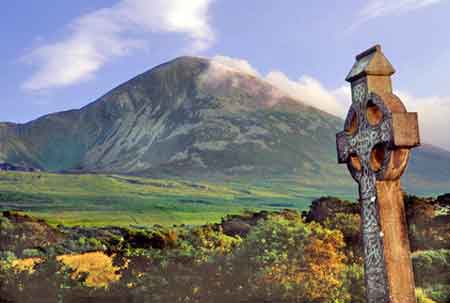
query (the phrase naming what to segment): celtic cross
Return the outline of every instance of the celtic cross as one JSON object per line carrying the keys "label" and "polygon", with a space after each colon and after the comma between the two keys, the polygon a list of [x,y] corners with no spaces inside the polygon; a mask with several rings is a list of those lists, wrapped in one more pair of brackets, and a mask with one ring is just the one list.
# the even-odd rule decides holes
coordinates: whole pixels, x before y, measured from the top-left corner
{"label": "celtic cross", "polygon": [[415,303],[414,283],[404,206],[403,195],[400,184],[400,178],[406,168],[409,157],[410,149],[420,144],[418,126],[417,113],[408,113],[400,99],[392,93],[391,75],[396,72],[382,52],[380,46],[376,45],[356,57],[356,61],[346,80],[351,83],[352,101],[344,126],[344,130],[336,135],[338,158],[338,163],[346,163],[352,176],[359,185],[362,225],[361,229],[363,246],[366,293],[368,303]]}

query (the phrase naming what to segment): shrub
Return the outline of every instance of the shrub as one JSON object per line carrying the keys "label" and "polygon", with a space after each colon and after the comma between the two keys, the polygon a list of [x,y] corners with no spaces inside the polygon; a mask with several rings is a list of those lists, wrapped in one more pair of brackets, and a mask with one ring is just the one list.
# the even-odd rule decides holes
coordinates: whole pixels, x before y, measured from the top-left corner
{"label": "shrub", "polygon": [[43,253],[37,249],[24,249],[22,252],[23,257],[27,258],[40,257],[44,254]]}
{"label": "shrub", "polygon": [[241,243],[241,238],[229,236],[223,233],[222,229],[215,229],[211,225],[196,227],[189,231],[183,238],[185,242],[181,242],[179,249],[192,252],[196,257],[198,261],[205,261],[211,257],[217,255],[224,255],[232,252],[233,249]]}
{"label": "shrub", "polygon": [[450,302],[450,285],[434,284],[424,289],[425,294],[430,298],[439,303],[446,303]]}
{"label": "shrub", "polygon": [[416,293],[417,303],[436,303],[436,302],[426,296],[425,292],[421,288],[417,288],[419,289],[416,289]]}
{"label": "shrub", "polygon": [[342,233],[324,228],[318,223],[306,224],[300,220],[292,221],[277,218],[257,225],[249,234],[242,247],[233,255],[235,268],[234,276],[238,279],[245,276],[250,285],[244,287],[248,291],[253,291],[255,296],[265,298],[272,301],[319,302],[333,302],[337,300],[344,301],[349,299],[349,295],[343,288],[343,283],[341,277],[345,269],[345,257],[343,252],[344,244]]}
{"label": "shrub", "polygon": [[351,297],[350,302],[355,303],[366,303],[365,292],[365,286],[363,265],[355,263],[347,266],[344,273],[342,278],[343,280],[345,289],[347,290]]}
{"label": "shrub", "polygon": [[11,223],[9,219],[3,216],[0,216],[0,230],[2,234],[7,232],[8,231],[12,229],[14,229],[14,225]]}
{"label": "shrub", "polygon": [[88,238],[87,241],[87,245],[88,245],[90,250],[102,250],[103,245],[101,241],[100,241],[95,238]]}
{"label": "shrub", "polygon": [[11,251],[0,251],[0,262],[10,262],[16,259],[16,255]]}
{"label": "shrub", "polygon": [[84,237],[80,237],[78,240],[78,244],[82,249],[86,244],[86,238]]}
{"label": "shrub", "polygon": [[438,250],[433,250],[421,251],[415,252],[412,256],[412,260],[415,274],[416,282],[419,286],[424,286],[431,283],[436,284],[450,284],[450,249],[440,249]]}

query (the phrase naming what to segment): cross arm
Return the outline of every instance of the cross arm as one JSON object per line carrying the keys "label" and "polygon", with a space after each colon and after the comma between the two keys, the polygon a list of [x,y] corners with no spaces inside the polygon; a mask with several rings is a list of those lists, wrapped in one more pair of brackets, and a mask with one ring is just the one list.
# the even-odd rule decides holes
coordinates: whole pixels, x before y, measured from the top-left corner
{"label": "cross arm", "polygon": [[392,113],[393,143],[394,147],[400,147],[411,148],[420,145],[420,139],[417,113],[413,112],[406,112],[402,113]]}

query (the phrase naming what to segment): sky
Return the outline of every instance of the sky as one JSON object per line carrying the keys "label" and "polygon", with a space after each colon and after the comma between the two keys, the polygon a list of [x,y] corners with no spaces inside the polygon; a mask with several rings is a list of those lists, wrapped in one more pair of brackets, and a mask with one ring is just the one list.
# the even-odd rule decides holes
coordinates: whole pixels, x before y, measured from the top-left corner
{"label": "sky", "polygon": [[397,70],[393,80],[395,92],[403,99],[409,111],[418,111],[422,140],[450,150],[450,40],[447,35],[450,24],[450,0],[355,0],[337,1],[323,0],[309,1],[287,0],[120,0],[34,1],[16,0],[3,7],[0,20],[0,78],[1,100],[0,121],[23,123],[48,113],[81,107],[95,100],[118,85],[157,65],[183,55],[192,55],[213,58],[216,62],[263,78],[291,95],[333,114],[344,117],[350,103],[349,89],[344,79],[353,64],[355,55],[375,44],[381,44],[385,54]]}

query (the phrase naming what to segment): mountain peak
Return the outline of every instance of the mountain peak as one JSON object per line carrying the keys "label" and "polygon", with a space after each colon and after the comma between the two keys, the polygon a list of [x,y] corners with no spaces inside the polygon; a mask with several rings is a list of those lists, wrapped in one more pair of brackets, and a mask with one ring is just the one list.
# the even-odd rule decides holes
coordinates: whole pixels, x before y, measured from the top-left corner
{"label": "mountain peak", "polygon": [[211,60],[211,59],[206,58],[202,57],[190,56],[180,56],[161,64],[154,67],[150,69],[146,72],[144,74],[148,73],[152,73],[165,68],[175,67],[176,66],[183,68],[190,68],[194,66],[198,66],[202,65],[205,69],[210,64]]}
{"label": "mountain peak", "polygon": [[[94,102],[78,110],[51,114],[24,124],[0,124],[0,162],[50,171],[73,171],[147,175],[156,177],[171,176],[195,177],[239,175],[259,176],[294,175],[304,180],[319,178],[338,182],[347,176],[345,170],[338,166],[335,160],[335,133],[341,129],[343,120],[292,99],[264,80],[223,64],[213,64],[214,60],[198,57],[182,56],[160,65],[122,84]],[[438,157],[418,150],[417,155],[425,156],[428,162]],[[442,176],[448,184],[449,174],[442,171]],[[420,166],[412,161],[411,171]],[[435,178],[431,171],[428,178]]]}
{"label": "mountain peak", "polygon": [[169,61],[168,62],[168,63],[173,62],[202,62],[207,61],[207,62],[211,61],[211,59],[204,57],[198,56],[194,56],[184,55],[175,58]]}

